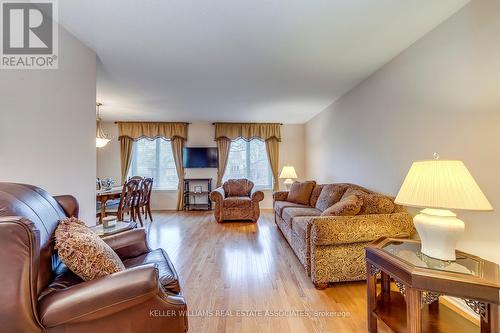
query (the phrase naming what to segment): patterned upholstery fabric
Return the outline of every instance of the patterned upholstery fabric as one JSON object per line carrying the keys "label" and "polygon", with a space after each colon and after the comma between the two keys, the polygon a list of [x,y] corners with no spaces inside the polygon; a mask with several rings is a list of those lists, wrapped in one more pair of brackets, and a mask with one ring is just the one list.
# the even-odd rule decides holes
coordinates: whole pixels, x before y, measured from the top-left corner
{"label": "patterned upholstery fabric", "polygon": [[103,277],[116,272],[124,271],[126,268],[116,253],[98,236],[93,232],[81,221],[76,218],[69,218],[61,220],[55,232],[55,247],[60,258],[69,269],[84,280],[87,281]]}
{"label": "patterned upholstery fabric", "polygon": [[[256,222],[260,215],[260,211],[259,202],[264,199],[264,193],[253,188],[253,184],[251,181],[244,179],[239,179],[237,180],[230,180],[210,193],[210,197],[214,204],[214,216],[217,222],[228,221],[240,221],[247,220],[252,222]],[[246,195],[235,195],[243,193],[244,191]]]}
{"label": "patterned upholstery fabric", "polygon": [[321,211],[315,208],[309,207],[304,208],[300,207],[285,207],[282,213],[282,217],[287,224],[291,226],[292,224],[292,220],[294,217],[303,216],[319,216],[321,215]]}
{"label": "patterned upholstery fabric", "polygon": [[309,181],[299,182],[295,181],[292,185],[290,190],[288,194],[287,201],[296,203],[301,204],[308,205],[310,200],[311,195],[316,183],[315,181]]}
{"label": "patterned upholstery fabric", "polygon": [[309,206],[314,207],[316,207],[316,204],[319,197],[324,186],[325,185],[320,185],[316,184],[311,194],[309,205]]}
{"label": "patterned upholstery fabric", "polygon": [[246,196],[248,197],[229,197],[224,200],[223,201],[223,208],[236,208],[247,209],[251,209],[252,202],[250,197]]}
{"label": "patterned upholstery fabric", "polygon": [[327,184],[329,185],[324,185],[322,190],[317,200],[315,207],[320,210],[323,211],[340,201],[343,195],[347,188],[345,184]]}
{"label": "patterned upholstery fabric", "polygon": [[[319,210],[309,210],[304,207],[293,207],[283,208],[286,204],[275,201],[275,220],[278,227],[311,278],[315,284],[362,280],[366,279],[366,265],[364,259],[365,247],[371,242],[381,237],[408,238],[415,232],[411,217],[401,205],[392,205],[393,212],[389,214],[360,214],[353,216],[299,216],[306,212],[316,214]],[[374,198],[381,197],[392,202],[391,198],[371,191],[359,186],[351,184],[334,184],[355,190],[360,190],[366,195],[373,195]],[[279,198],[283,199],[286,195],[280,193]],[[277,214],[281,208],[282,215]]]}
{"label": "patterned upholstery fabric", "polygon": [[295,203],[293,203],[286,201],[275,201],[274,204],[274,208],[276,213],[280,216],[282,216],[283,210],[284,208],[289,207],[295,207],[308,208],[308,206]]}
{"label": "patterned upholstery fabric", "polygon": [[321,216],[326,216],[330,215],[337,216],[352,216],[357,215],[360,211],[363,204],[363,200],[359,195],[351,194],[333,205],[322,212]]}
{"label": "patterned upholstery fabric", "polygon": [[342,198],[346,198],[346,197],[354,194],[358,196],[362,199],[363,203],[359,214],[389,214],[393,212],[395,207],[393,201],[388,197],[380,194],[374,193],[368,193],[359,189],[353,188],[348,188]]}
{"label": "patterned upholstery fabric", "polygon": [[225,192],[225,197],[238,197],[249,196],[254,186],[253,182],[249,180],[245,179],[230,179],[225,182],[222,186]]}

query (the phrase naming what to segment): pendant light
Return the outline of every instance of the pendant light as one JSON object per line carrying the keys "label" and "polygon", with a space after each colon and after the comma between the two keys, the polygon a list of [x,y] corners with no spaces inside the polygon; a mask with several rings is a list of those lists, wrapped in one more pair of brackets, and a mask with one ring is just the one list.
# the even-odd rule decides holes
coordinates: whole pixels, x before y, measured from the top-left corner
{"label": "pendant light", "polygon": [[97,148],[101,148],[107,145],[110,141],[111,140],[110,136],[106,134],[103,130],[101,126],[100,109],[102,105],[102,103],[97,102],[99,103],[96,103],[97,108],[96,113],[96,121],[97,125],[96,138],[96,146]]}

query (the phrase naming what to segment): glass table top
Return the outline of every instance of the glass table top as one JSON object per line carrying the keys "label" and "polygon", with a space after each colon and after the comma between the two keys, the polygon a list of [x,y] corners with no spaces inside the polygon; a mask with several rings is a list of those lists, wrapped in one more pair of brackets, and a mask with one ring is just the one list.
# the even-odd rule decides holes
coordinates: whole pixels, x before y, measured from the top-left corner
{"label": "glass table top", "polygon": [[437,259],[427,256],[420,251],[420,243],[407,242],[391,241],[385,245],[382,249],[387,252],[408,263],[411,265],[422,268],[443,271],[478,276],[481,274],[480,269],[481,266],[479,261],[473,258],[457,254],[457,261],[446,261]]}

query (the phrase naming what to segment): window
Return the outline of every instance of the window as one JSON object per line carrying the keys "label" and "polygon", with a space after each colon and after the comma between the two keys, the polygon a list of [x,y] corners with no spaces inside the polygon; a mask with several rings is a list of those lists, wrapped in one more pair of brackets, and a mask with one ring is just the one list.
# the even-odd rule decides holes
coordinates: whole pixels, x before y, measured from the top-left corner
{"label": "window", "polygon": [[254,182],[255,186],[261,189],[271,189],[273,185],[273,178],[271,169],[269,163],[264,140],[254,139],[247,141],[243,139],[238,139],[231,142],[227,165],[223,180],[234,178],[246,178]]}
{"label": "window", "polygon": [[133,143],[132,159],[128,177],[134,176],[151,177],[154,179],[153,187],[157,189],[161,189],[176,190],[178,186],[178,177],[170,141],[165,140],[160,138],[152,140],[143,138]]}

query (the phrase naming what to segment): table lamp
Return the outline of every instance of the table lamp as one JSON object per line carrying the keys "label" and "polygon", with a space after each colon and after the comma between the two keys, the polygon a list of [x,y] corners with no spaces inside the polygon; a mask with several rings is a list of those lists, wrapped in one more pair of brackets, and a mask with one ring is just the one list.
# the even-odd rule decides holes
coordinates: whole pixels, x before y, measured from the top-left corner
{"label": "table lamp", "polygon": [[456,260],[455,251],[457,241],[465,228],[464,222],[457,218],[451,210],[489,211],[493,209],[489,202],[462,161],[444,160],[439,160],[439,155],[434,154],[435,160],[414,162],[409,171],[394,202],[405,206],[426,208],[414,217],[414,224],[421,239],[421,253],[433,258],[450,261]]}
{"label": "table lamp", "polygon": [[293,166],[284,166],[280,174],[279,178],[284,179],[285,179],[284,183],[286,188],[286,190],[290,190],[290,188],[293,183],[293,179],[294,179],[298,178],[294,168]]}

